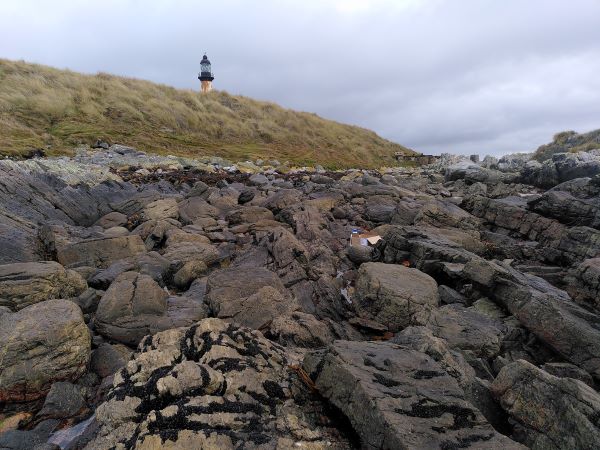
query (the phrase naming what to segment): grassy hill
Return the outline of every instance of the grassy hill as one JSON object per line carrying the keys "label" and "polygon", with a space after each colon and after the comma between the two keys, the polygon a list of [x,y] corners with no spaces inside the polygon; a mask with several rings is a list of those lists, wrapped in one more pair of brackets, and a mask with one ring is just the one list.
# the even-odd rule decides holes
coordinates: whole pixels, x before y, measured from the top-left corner
{"label": "grassy hill", "polygon": [[589,151],[595,149],[600,149],[600,129],[585,133],[580,134],[574,131],[567,131],[556,134],[551,143],[540,146],[536,151],[534,155],[534,158],[541,161],[551,158],[553,154],[557,153],[572,152]]}
{"label": "grassy hill", "polygon": [[201,155],[214,155],[236,160],[272,158],[304,165],[321,164],[327,167],[372,167],[394,164],[394,152],[414,153],[409,149],[381,138],[372,131],[323,119],[314,114],[284,109],[275,104],[217,91],[205,95],[189,90],[182,90],[146,81],[103,74],[86,75],[39,65],[0,59],[0,155],[22,155],[36,148],[43,148],[47,154],[68,154],[76,144],[90,144],[99,139],[135,146],[141,150],[186,156]]}

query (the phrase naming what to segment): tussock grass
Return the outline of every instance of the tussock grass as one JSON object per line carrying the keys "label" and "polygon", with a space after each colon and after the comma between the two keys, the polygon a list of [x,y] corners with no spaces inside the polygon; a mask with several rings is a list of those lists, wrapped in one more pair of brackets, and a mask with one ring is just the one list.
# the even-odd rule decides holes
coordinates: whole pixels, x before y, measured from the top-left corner
{"label": "tussock grass", "polygon": [[180,90],[164,85],[106,74],[89,75],[33,64],[0,59],[0,155],[21,155],[34,148],[44,148],[50,154],[68,153],[77,144],[91,144],[98,139],[135,146],[141,150],[186,156],[214,155],[236,160],[260,158],[286,160],[296,164],[321,164],[330,168],[373,167],[394,164],[394,152],[413,153],[409,149],[381,138],[372,131],[323,119],[314,114],[289,110],[272,103],[257,101],[243,96],[233,96],[223,91],[215,91],[205,95],[189,90]]}
{"label": "tussock grass", "polygon": [[570,153],[585,152],[592,150],[600,149],[600,129],[580,134],[574,131],[566,131],[555,134],[551,143],[545,144],[539,147],[534,154],[534,158],[541,161],[551,158],[553,154],[557,153],[572,152]]}

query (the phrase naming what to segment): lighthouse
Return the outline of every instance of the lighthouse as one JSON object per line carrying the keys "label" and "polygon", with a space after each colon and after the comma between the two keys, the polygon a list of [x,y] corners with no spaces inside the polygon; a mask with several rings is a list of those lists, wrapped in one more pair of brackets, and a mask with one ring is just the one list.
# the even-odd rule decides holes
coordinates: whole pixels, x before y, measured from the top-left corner
{"label": "lighthouse", "polygon": [[198,73],[198,78],[201,82],[201,92],[204,93],[210,92],[212,89],[212,81],[215,79],[211,71],[211,64],[205,53],[200,63],[201,69],[199,75]]}

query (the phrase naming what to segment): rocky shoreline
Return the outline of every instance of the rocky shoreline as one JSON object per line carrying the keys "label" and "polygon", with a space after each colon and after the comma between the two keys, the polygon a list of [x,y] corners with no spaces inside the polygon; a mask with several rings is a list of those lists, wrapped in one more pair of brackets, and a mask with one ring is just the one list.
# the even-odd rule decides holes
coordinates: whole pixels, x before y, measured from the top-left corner
{"label": "rocky shoreline", "polygon": [[[600,153],[559,153],[542,163],[520,155],[476,162],[446,155],[429,167],[328,172],[322,168],[294,168],[276,161],[234,163],[218,158],[188,159],[150,155],[116,144],[105,150],[79,149],[74,157],[0,162],[0,449],[218,449],[476,448],[593,449],[600,440],[600,159]],[[350,246],[352,229],[367,230],[383,238],[373,246]]]}

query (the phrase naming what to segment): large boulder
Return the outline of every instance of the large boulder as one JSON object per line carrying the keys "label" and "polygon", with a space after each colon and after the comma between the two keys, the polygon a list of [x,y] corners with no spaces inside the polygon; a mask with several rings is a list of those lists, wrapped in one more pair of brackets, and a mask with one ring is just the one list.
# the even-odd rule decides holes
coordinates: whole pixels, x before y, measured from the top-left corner
{"label": "large boulder", "polygon": [[79,307],[71,301],[59,299],[45,301],[31,305],[15,313],[5,313],[0,315],[0,402],[13,401],[30,401],[44,396],[48,391],[55,380],[74,380],[86,372],[90,356],[91,338]]}
{"label": "large boulder", "polygon": [[504,174],[495,170],[486,168],[470,161],[461,161],[446,168],[445,173],[445,177],[446,181],[454,181],[463,179],[471,183],[479,182],[488,183],[492,183],[500,181],[505,178]]}
{"label": "large boulder", "polygon": [[96,239],[83,241],[71,244],[57,249],[57,258],[60,263],[67,267],[90,266],[106,268],[112,263],[118,260],[138,255],[146,252],[146,248],[140,236],[136,235]]}
{"label": "large boulder", "polygon": [[19,263],[0,265],[0,306],[5,306],[16,311],[38,302],[51,299],[76,297],[87,289],[87,285],[84,279],[75,271],[67,270],[59,263],[48,261],[43,262]]}
{"label": "large boulder", "polygon": [[413,324],[422,324],[427,320],[428,312],[439,305],[439,297],[437,284],[432,277],[416,269],[408,268],[401,265],[370,262],[361,265],[358,273],[354,298],[357,311],[360,315],[377,321],[387,326],[389,330],[395,332]]}
{"label": "large boulder", "polygon": [[302,195],[298,190],[292,189],[281,189],[268,196],[265,201],[263,206],[271,210],[275,213],[278,213],[286,207],[291,206],[300,202]]}
{"label": "large boulder", "polygon": [[[191,327],[167,330],[143,340],[138,352],[122,371],[115,375],[114,384],[106,402],[98,407],[96,416],[101,428],[95,440],[88,445],[87,450],[107,450],[112,448],[163,449],[221,449],[232,450],[241,446],[248,448],[330,448],[340,450],[352,446],[348,441],[313,422],[308,422],[304,413],[291,399],[294,374],[288,367],[289,362],[283,349],[265,338],[258,332],[236,327],[221,320],[212,318],[203,320]],[[303,388],[296,382],[295,391]]]}
{"label": "large boulder", "polygon": [[410,348],[386,342],[367,342],[337,341],[326,350],[309,353],[304,359],[303,367],[314,381],[319,393],[341,411],[348,419],[360,438],[362,448],[369,449],[471,448],[484,449],[506,448],[515,449],[523,447],[497,432],[486,421],[482,414],[465,399],[464,393],[455,379],[448,374],[441,365],[425,354]]}
{"label": "large boulder", "polygon": [[368,198],[365,210],[365,218],[370,221],[378,223],[389,223],[396,209],[397,199],[386,195],[373,195]]}
{"label": "large boulder", "polygon": [[298,305],[294,301],[277,275],[269,270],[258,267],[233,267],[213,272],[209,277],[207,287],[207,300],[213,313],[216,317],[255,329],[263,329],[268,328],[273,320],[278,317],[298,309]]}
{"label": "large boulder", "polygon": [[203,305],[187,297],[177,297],[169,298],[167,292],[160,287],[151,277],[134,272],[125,272],[117,277],[103,296],[98,306],[96,314],[96,328],[99,333],[115,341],[134,346],[146,335],[155,333],[159,331],[180,326],[187,326],[196,321],[206,317],[206,311]]}
{"label": "large boulder", "polygon": [[557,378],[523,360],[519,360],[508,365],[504,366],[492,384],[491,389],[503,408],[515,419],[518,426],[518,434],[522,439],[524,444],[533,449],[596,449],[600,440],[600,425],[598,421],[600,414],[600,394],[581,381],[569,378]]}

